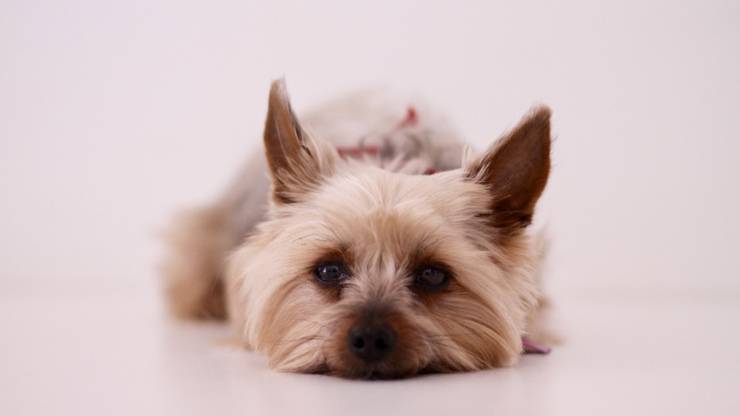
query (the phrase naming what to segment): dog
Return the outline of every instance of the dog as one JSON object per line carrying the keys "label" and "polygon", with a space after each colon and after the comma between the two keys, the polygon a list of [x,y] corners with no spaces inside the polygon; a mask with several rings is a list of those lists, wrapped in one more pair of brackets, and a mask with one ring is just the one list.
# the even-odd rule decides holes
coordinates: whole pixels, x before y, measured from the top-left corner
{"label": "dog", "polygon": [[399,378],[421,373],[469,371],[515,365],[523,351],[547,352],[536,342],[550,338],[541,318],[545,303],[539,276],[543,251],[541,241],[530,228],[537,202],[545,188],[550,170],[550,110],[544,106],[536,107],[481,155],[471,151],[447,125],[415,107],[401,109],[362,94],[329,104],[299,120],[292,110],[283,79],[271,85],[264,134],[264,154],[250,159],[226,193],[210,206],[180,214],[169,231],[170,254],[164,265],[167,301],[175,316],[192,319],[229,319],[242,346],[267,354],[270,367],[280,371],[329,374],[350,378]]}

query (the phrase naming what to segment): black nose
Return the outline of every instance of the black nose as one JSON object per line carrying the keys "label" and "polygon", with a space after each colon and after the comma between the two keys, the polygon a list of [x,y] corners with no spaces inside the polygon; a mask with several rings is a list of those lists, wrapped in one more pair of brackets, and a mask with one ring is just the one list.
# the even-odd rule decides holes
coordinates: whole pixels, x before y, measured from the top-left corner
{"label": "black nose", "polygon": [[357,325],[350,330],[348,336],[349,349],[359,358],[366,362],[372,362],[380,360],[391,352],[395,346],[396,334],[394,330],[386,325]]}

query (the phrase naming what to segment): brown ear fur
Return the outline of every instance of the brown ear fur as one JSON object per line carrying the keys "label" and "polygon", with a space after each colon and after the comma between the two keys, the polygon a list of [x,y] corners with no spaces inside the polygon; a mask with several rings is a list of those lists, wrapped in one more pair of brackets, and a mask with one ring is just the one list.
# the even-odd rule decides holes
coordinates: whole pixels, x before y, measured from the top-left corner
{"label": "brown ear fur", "polygon": [[530,224],[536,203],[546,185],[550,169],[550,119],[551,111],[546,107],[539,107],[534,109],[510,132],[496,142],[481,158],[466,168],[467,175],[479,183],[486,184],[493,195],[492,218],[493,225],[508,234],[514,233]]}
{"label": "brown ear fur", "polygon": [[273,197],[276,203],[291,203],[300,200],[301,195],[313,189],[320,183],[322,176],[332,172],[334,167],[334,151],[323,143],[312,140],[302,128],[291,108],[284,80],[280,79],[273,82],[270,90],[268,112],[265,124],[264,139],[266,156],[273,180]]}

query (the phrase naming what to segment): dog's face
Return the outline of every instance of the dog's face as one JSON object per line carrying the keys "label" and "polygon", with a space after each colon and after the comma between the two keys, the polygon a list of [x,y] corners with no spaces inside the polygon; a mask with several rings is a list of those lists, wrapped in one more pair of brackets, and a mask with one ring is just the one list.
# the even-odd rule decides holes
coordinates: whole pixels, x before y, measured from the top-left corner
{"label": "dog's face", "polygon": [[529,224],[535,204],[546,183],[549,167],[549,111],[539,109],[480,158],[467,157],[461,169],[424,176],[394,173],[339,158],[332,146],[307,136],[292,115],[282,83],[273,85],[265,134],[266,151],[273,178],[273,204],[269,218],[232,258],[229,277],[239,295],[230,308],[250,345],[268,354],[272,366],[285,371],[324,372],[350,377],[399,377],[423,371],[460,371],[510,365],[519,357],[527,315],[536,302],[537,292],[532,276],[533,255],[524,228]]}

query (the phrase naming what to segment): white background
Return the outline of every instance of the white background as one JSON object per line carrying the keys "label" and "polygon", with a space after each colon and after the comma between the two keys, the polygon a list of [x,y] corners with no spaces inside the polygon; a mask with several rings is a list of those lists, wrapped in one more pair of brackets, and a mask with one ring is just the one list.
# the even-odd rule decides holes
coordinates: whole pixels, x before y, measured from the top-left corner
{"label": "white background", "polygon": [[[0,1],[0,394],[0,414],[78,413],[273,413],[445,413],[456,406],[470,411],[537,414],[620,413],[735,413],[740,403],[733,395],[740,384],[737,329],[740,316],[740,273],[737,266],[740,229],[740,5],[737,1],[567,2],[370,2],[22,1]],[[556,299],[567,342],[548,357],[528,357],[515,369],[383,383],[355,383],[323,377],[276,374],[265,368],[263,357],[213,345],[226,331],[222,327],[173,324],[162,315],[155,267],[162,250],[156,235],[174,210],[215,197],[251,150],[258,148],[269,80],[285,75],[297,110],[343,92],[364,86],[393,85],[420,92],[450,115],[466,138],[480,149],[513,124],[534,103],[545,102],[554,109],[554,170],[540,213],[550,225],[553,242],[548,284]]]}

